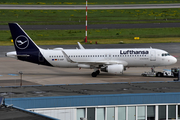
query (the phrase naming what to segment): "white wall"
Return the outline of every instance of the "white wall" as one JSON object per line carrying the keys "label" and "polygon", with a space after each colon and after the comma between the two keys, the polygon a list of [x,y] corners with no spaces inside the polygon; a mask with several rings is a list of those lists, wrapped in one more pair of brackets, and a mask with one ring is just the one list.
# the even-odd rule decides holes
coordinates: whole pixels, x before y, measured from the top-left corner
{"label": "white wall", "polygon": [[41,114],[55,118],[62,120],[75,120],[76,116],[76,109],[74,108],[62,108],[64,109],[60,108],[54,108],[46,109],[48,108],[43,109],[39,108],[37,109],[28,109],[31,111]]}
{"label": "white wall", "polygon": [[[152,104],[144,105],[146,104],[130,105],[122,105],[102,106],[86,106],[78,107],[54,108],[42,108],[28,109],[34,112],[48,116],[62,120],[79,120],[78,113],[79,115],[78,110],[83,110],[83,116],[86,118],[90,115],[89,117],[93,117],[91,118],[97,120],[101,119],[104,120],[108,120],[109,116],[112,120],[141,120],[147,120],[149,116],[150,117],[152,118],[153,117],[157,120],[159,119],[159,117],[165,116],[163,119],[168,120],[168,119],[173,120],[180,120],[180,103],[175,103],[177,104]],[[93,115],[91,111],[88,112],[88,108],[94,108],[94,113]],[[161,107],[162,108],[162,106],[165,106],[166,110],[163,109],[164,112],[161,111],[163,110],[157,110]]]}

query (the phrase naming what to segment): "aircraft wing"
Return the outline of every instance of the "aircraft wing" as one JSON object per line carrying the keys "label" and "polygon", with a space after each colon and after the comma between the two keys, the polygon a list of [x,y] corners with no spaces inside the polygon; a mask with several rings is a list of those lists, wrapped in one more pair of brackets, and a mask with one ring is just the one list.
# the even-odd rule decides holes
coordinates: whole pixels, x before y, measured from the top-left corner
{"label": "aircraft wing", "polygon": [[82,64],[97,65],[105,65],[118,64],[124,64],[122,65],[126,66],[129,64],[125,61],[89,61],[85,62],[84,62],[79,61],[75,63]]}
{"label": "aircraft wing", "polygon": [[71,60],[67,54],[62,50],[64,49],[61,49],[62,52],[67,61],[73,63],[78,63],[75,61]]}
{"label": "aircraft wing", "polygon": [[125,61],[115,61],[113,60],[114,61],[110,60],[105,61],[107,60],[101,61],[74,61],[70,58],[69,57],[62,49],[62,52],[67,61],[73,63],[83,64],[96,65],[104,65],[117,64],[121,64],[125,66],[126,66],[129,64]]}

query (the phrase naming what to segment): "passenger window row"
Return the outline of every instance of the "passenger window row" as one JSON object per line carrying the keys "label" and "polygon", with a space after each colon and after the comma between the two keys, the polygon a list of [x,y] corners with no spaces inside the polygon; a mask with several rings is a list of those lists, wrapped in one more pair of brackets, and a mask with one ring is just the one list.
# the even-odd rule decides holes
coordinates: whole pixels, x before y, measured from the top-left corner
{"label": "passenger window row", "polygon": [[[69,55],[69,57],[72,57],[70,58],[75,57],[111,57],[111,55]],[[112,57],[147,57],[147,55],[112,55]],[[65,56],[48,56],[51,58],[62,58]]]}

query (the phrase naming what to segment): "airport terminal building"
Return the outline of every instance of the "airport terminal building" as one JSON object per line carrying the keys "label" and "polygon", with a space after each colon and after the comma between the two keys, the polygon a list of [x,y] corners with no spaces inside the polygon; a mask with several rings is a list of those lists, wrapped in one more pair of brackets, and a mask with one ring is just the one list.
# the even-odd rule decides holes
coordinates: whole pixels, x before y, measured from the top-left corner
{"label": "airport terminal building", "polygon": [[60,85],[33,86],[13,87],[0,87],[1,94],[4,93],[5,101],[6,104],[13,104],[13,106],[19,107],[40,114],[48,116],[52,118],[63,120],[79,120],[83,118],[86,120],[180,120],[180,82],[170,82],[145,82],[117,83],[95,84],[82,84]]}

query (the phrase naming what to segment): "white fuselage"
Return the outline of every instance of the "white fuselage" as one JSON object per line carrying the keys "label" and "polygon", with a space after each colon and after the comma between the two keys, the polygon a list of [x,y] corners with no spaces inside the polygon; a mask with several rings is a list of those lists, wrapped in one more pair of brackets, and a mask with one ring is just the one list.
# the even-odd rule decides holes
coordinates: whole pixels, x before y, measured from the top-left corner
{"label": "white fuselage", "polygon": [[40,49],[41,53],[42,53],[46,60],[54,66],[59,67],[78,67],[78,63],[84,62],[88,62],[88,65],[91,61],[94,65],[97,62],[105,62],[108,64],[112,64],[120,62],[119,64],[123,64],[126,67],[141,67],[150,66],[148,67],[163,66],[170,65],[176,63],[177,59],[170,55],[165,51],[164,50],[148,48],[134,49],[128,48],[130,49],[68,49],[64,49],[64,52],[68,55],[70,59],[77,62],[77,63],[71,63],[67,61],[63,54],[61,50],[48,50]]}

